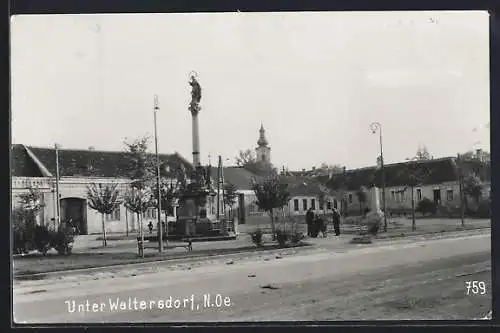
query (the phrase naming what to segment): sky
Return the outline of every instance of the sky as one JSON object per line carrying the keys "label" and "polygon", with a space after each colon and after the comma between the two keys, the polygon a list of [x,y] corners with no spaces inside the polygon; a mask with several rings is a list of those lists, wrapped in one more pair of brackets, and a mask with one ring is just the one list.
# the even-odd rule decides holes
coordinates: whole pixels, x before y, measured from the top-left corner
{"label": "sky", "polygon": [[372,134],[370,124],[375,121],[382,124],[384,159],[386,163],[397,163],[415,155],[419,146],[425,145],[434,157],[452,156],[473,149],[489,149],[489,43],[488,12],[345,12],[241,13],[70,15],[45,15],[13,16],[11,23],[11,135],[13,143],[50,148],[56,143],[68,149],[124,150],[124,141],[148,135],[154,139],[153,102],[155,93],[159,98],[158,127],[159,153],[177,152],[192,161],[191,116],[187,108],[190,100],[189,72],[196,71],[203,90],[199,120],[202,164],[220,154],[231,165],[239,150],[255,149],[262,122],[271,148],[271,160],[275,166],[296,170],[326,163],[356,168],[374,165],[380,150],[378,133]]}

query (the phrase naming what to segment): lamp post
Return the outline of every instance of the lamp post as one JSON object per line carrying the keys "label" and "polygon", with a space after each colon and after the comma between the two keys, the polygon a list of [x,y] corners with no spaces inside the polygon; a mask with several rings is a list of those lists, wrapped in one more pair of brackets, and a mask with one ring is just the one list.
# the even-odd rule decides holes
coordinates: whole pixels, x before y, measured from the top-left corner
{"label": "lamp post", "polygon": [[386,202],[385,183],[385,171],[384,167],[383,148],[382,129],[382,125],[378,122],[373,122],[370,124],[370,128],[373,134],[376,134],[377,130],[379,132],[380,154],[381,173],[382,191],[383,203],[384,223],[384,232],[387,232]]}
{"label": "lamp post", "polygon": [[59,184],[59,180],[60,176],[59,171],[59,146],[56,142],[55,147],[56,168],[55,194],[56,196],[56,228],[60,228],[61,223],[60,214],[60,203]]}
{"label": "lamp post", "polygon": [[159,246],[159,253],[163,252],[163,227],[161,221],[161,204],[160,171],[160,164],[158,150],[157,126],[157,112],[159,109],[158,101],[158,97],[156,94],[154,97],[154,122],[155,144],[156,170],[157,174],[156,180],[157,184],[157,194],[158,198],[157,205],[158,228]]}

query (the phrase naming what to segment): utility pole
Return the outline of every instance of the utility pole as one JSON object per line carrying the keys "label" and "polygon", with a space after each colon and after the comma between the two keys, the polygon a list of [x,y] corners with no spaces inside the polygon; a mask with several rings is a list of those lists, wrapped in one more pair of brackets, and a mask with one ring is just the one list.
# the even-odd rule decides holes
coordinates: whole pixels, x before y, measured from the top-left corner
{"label": "utility pole", "polygon": [[220,155],[218,157],[217,180],[217,221],[219,221],[220,217],[220,190],[221,172],[221,167],[222,159]]}
{"label": "utility pole", "polygon": [[59,150],[58,152],[59,147],[57,143],[55,145],[56,165],[56,183],[55,181],[56,189],[55,187],[56,195],[56,221],[57,228],[60,228],[61,224],[60,213],[60,204],[59,183],[59,177],[60,179],[59,170]]}
{"label": "utility pole", "polygon": [[463,183],[463,177],[462,162],[462,158],[460,154],[458,154],[457,157],[458,180],[459,184],[460,205],[461,225],[463,229],[464,227],[465,222],[464,219],[464,204]]}
{"label": "utility pole", "polygon": [[160,184],[161,180],[160,177],[160,164],[158,150],[157,122],[157,112],[159,109],[158,101],[158,97],[156,94],[154,97],[154,122],[155,144],[156,165],[157,179],[157,194],[158,198],[157,207],[158,226],[159,248],[159,253],[163,252],[163,227],[161,221],[161,191]]}

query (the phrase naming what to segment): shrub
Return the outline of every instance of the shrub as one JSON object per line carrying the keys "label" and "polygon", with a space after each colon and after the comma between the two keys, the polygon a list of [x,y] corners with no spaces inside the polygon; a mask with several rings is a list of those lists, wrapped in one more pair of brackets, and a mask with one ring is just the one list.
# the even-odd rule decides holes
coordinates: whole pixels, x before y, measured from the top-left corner
{"label": "shrub", "polygon": [[74,241],[74,236],[71,228],[60,228],[60,229],[51,233],[51,239],[50,246],[54,248],[60,255],[67,255],[71,254],[72,250],[72,246]]}
{"label": "shrub", "polygon": [[289,233],[284,231],[280,229],[277,229],[276,232],[276,239],[280,247],[284,247],[287,241],[291,238]]}
{"label": "shrub", "polygon": [[361,221],[360,222],[361,225],[366,225],[368,233],[375,236],[377,234],[384,217],[384,213],[380,212],[369,212],[371,213],[367,214],[365,218]]}
{"label": "shrub", "polygon": [[417,206],[416,211],[419,212],[424,215],[429,214],[436,214],[436,212],[437,208],[435,203],[431,200],[427,198],[423,198],[422,200],[418,202]]}
{"label": "shrub", "polygon": [[251,238],[253,243],[257,246],[261,246],[262,244],[263,233],[262,233],[261,229],[258,229],[251,233]]}
{"label": "shrub", "polygon": [[28,211],[21,208],[14,208],[11,216],[13,235],[13,252],[17,254],[26,253],[33,248],[32,242],[34,230],[32,221],[31,216]]}
{"label": "shrub", "polygon": [[303,239],[304,239],[304,234],[302,232],[294,231],[296,232],[292,232],[290,240],[291,240],[292,244],[294,244],[294,245],[298,243]]}
{"label": "shrub", "polygon": [[47,227],[43,226],[36,226],[34,230],[34,238],[33,242],[34,247],[41,253],[44,255],[47,253],[51,246],[51,235]]}

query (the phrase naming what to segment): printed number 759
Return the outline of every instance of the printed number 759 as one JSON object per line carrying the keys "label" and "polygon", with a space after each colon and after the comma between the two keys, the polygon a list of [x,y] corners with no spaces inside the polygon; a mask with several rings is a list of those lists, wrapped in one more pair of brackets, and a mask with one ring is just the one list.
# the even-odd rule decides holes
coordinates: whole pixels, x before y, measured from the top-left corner
{"label": "printed number 759", "polygon": [[467,287],[466,295],[476,295],[480,294],[481,295],[485,295],[486,293],[486,285],[484,281],[466,281],[466,289]]}

